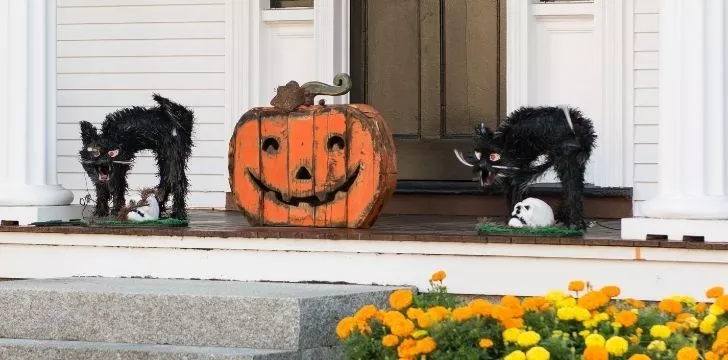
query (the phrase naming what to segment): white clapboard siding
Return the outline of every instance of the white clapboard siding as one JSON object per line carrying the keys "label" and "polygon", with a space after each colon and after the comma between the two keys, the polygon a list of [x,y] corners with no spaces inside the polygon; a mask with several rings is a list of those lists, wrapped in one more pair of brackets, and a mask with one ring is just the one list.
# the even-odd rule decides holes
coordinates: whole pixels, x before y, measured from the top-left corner
{"label": "white clapboard siding", "polygon": [[658,80],[659,72],[659,0],[634,0],[634,138],[634,190],[633,194],[634,204],[634,216],[641,216],[640,205],[643,201],[649,199],[657,194],[658,184],[658,151],[659,91],[659,84]]}
{"label": "white clapboard siding", "polygon": [[[225,192],[229,190],[227,171],[227,154],[229,138],[225,117],[226,67],[225,0],[57,0],[57,57],[56,61],[57,115],[57,169],[59,182],[76,194],[77,200],[93,188],[79,164],[78,152],[81,147],[79,121],[84,120],[99,125],[109,113],[128,106],[153,106],[152,93],[158,93],[195,111],[196,123],[193,134],[194,144],[187,172],[190,182],[189,207],[221,207],[225,206]],[[146,150],[138,155],[129,177],[131,199],[136,195],[133,190],[157,185],[157,170],[152,154]]]}

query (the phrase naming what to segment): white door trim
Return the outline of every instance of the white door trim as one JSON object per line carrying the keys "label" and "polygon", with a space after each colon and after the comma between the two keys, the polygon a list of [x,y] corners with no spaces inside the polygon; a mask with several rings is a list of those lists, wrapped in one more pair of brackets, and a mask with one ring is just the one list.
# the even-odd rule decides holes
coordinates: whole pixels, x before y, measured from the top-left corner
{"label": "white door trim", "polygon": [[[350,73],[350,0],[315,0],[314,5],[314,34],[317,58],[316,80],[330,84],[337,73]],[[326,97],[327,103],[349,103],[349,94],[335,97],[336,98]]]}
{"label": "white door trim", "polygon": [[[631,0],[595,0],[593,4],[575,4],[570,6],[594,6],[595,22],[595,36],[602,41],[599,56],[603,82],[602,110],[597,127],[598,143],[610,143],[609,149],[605,151],[595,172],[599,184],[610,186],[631,186],[631,175],[632,171],[631,152],[624,149],[631,143],[632,116],[625,116],[631,109],[626,108],[632,101],[625,101],[625,96],[632,93],[631,68],[625,60],[631,49],[631,42],[625,41],[625,24],[631,24],[631,20],[623,21],[632,13]],[[507,39],[506,43],[507,91],[507,108],[509,112],[519,107],[531,103],[528,97],[529,81],[529,60],[528,51],[531,33],[530,25],[534,18],[532,1],[507,1]],[[565,6],[560,4],[539,4],[538,6]]]}

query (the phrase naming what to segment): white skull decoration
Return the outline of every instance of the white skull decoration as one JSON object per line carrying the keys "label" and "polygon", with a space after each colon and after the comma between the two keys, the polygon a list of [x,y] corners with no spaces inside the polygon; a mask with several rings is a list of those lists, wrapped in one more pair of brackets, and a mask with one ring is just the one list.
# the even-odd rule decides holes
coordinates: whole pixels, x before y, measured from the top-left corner
{"label": "white skull decoration", "polygon": [[555,222],[553,212],[550,206],[545,202],[539,199],[533,198],[527,198],[515,205],[513,211],[509,220],[508,225],[512,227],[532,227],[532,228],[553,226]]}

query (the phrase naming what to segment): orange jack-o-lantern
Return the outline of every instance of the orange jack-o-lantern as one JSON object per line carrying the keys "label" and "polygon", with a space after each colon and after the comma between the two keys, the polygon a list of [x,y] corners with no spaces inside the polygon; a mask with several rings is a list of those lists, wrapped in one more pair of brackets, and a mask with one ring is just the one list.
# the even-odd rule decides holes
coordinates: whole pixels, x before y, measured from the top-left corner
{"label": "orange jack-o-lantern", "polygon": [[[295,100],[288,110],[277,107],[254,108],[243,115],[237,124],[230,142],[229,164],[230,184],[234,199],[252,225],[275,225],[366,228],[373,224],[385,203],[392,196],[396,181],[396,159],[393,139],[387,125],[375,109],[367,105],[323,105],[297,104]],[[313,97],[307,92],[310,103]],[[280,87],[278,97],[283,92]]]}

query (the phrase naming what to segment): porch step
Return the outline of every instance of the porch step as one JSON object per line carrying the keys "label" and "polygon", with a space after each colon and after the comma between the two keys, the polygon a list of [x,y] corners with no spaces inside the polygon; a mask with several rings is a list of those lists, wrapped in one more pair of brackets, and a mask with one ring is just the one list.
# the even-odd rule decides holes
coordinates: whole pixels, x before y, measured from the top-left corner
{"label": "porch step", "polygon": [[301,350],[296,351],[288,350],[263,350],[244,348],[201,347],[187,346],[135,344],[107,343],[72,341],[0,339],[0,358],[4,359],[27,360],[45,359],[64,360],[114,359],[121,360],[155,359],[160,360],[204,360],[208,359],[223,360],[274,360],[335,359],[340,357],[340,348],[328,348]]}
{"label": "porch step", "polygon": [[388,294],[396,288],[392,287],[348,285],[155,279],[121,278],[64,278],[60,279],[26,280],[0,282],[0,338],[75,341],[98,343],[119,343],[288,350],[313,349],[338,345],[334,332],[337,321],[365,304],[385,305]]}

